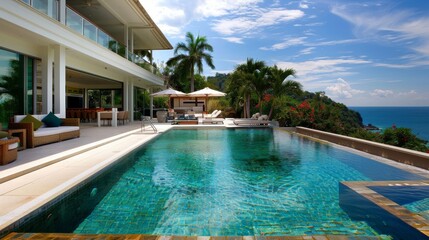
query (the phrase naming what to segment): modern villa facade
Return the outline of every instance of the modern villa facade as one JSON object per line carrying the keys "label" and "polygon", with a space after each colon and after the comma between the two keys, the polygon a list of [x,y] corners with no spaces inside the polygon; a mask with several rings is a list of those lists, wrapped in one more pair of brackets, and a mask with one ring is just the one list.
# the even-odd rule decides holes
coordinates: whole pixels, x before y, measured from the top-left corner
{"label": "modern villa facade", "polygon": [[68,108],[110,108],[114,107],[128,111],[132,120],[136,107],[135,93],[140,90],[163,86],[165,81],[158,75],[146,55],[154,50],[172,49],[172,46],[150,17],[138,0],[1,0],[0,5],[0,125],[5,129],[11,116],[19,114],[40,114],[52,112],[65,117]]}

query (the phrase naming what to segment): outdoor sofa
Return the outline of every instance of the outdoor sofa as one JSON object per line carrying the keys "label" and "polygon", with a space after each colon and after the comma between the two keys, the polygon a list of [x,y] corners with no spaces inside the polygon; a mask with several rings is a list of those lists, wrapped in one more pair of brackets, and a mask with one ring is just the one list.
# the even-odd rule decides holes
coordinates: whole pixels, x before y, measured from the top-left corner
{"label": "outdoor sofa", "polygon": [[[51,116],[55,114],[49,113],[51,114],[31,115],[15,115],[13,121],[9,123],[9,129],[26,129],[26,138],[27,146],[33,148],[37,146],[65,140],[80,137],[80,118],[59,118],[58,115],[55,115],[59,122],[58,126],[49,126],[44,122],[42,120],[46,119],[47,115],[53,118],[55,118]],[[24,118],[32,118],[39,120],[37,121],[23,122]],[[41,124],[38,122],[43,122],[39,128],[35,126]]]}
{"label": "outdoor sofa", "polygon": [[254,113],[251,118],[243,119],[234,119],[233,122],[235,125],[246,126],[269,126],[270,122],[267,115],[261,115],[258,113]]}

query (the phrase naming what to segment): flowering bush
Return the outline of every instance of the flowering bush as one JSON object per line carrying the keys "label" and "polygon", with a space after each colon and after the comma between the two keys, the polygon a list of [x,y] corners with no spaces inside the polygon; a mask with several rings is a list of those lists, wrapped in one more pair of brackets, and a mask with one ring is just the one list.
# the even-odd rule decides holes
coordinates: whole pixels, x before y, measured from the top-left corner
{"label": "flowering bush", "polygon": [[428,151],[429,149],[427,145],[428,142],[419,138],[414,134],[413,134],[411,130],[412,129],[393,126],[390,128],[388,128],[384,130],[382,134],[382,138],[384,143],[396,146],[424,152]]}

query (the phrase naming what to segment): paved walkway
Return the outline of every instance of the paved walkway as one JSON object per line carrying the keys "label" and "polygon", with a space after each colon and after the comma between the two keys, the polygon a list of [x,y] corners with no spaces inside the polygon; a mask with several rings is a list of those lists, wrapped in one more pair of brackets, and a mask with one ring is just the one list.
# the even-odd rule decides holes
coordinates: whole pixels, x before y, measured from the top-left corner
{"label": "paved walkway", "polygon": [[[110,127],[106,126],[98,127],[96,123],[87,123],[81,124],[81,134],[79,138],[72,139],[56,143],[49,144],[32,148],[27,148],[26,150],[18,152],[18,159],[11,163],[0,167],[0,183],[4,182],[22,174],[53,163],[63,159],[116,140],[132,133],[141,132],[141,125],[139,121],[124,125],[120,125],[117,127]],[[155,123],[161,132],[171,128],[170,124]],[[150,137],[153,132],[147,125],[142,136]]]}

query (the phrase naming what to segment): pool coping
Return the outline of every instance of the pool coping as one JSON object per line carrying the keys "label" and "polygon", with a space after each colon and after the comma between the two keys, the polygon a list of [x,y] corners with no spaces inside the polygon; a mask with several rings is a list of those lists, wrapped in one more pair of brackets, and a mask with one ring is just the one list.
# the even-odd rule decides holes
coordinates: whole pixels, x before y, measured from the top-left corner
{"label": "pool coping", "polygon": [[4,240],[15,239],[98,239],[102,240],[109,239],[123,239],[146,240],[378,240],[383,238],[370,236],[361,236],[363,237],[355,236],[351,237],[346,235],[316,235],[294,236],[167,236],[157,235],[135,234],[78,234],[56,233],[11,233],[4,238]]}
{"label": "pool coping", "polygon": [[340,183],[344,185],[369,201],[373,203],[384,210],[425,235],[429,238],[429,221],[423,217],[415,213],[413,213],[409,210],[386,197],[372,189],[369,187],[395,187],[399,186],[404,187],[408,187],[429,186],[429,180],[421,180],[409,181],[405,181],[357,181],[353,182],[349,181],[342,182]]}

